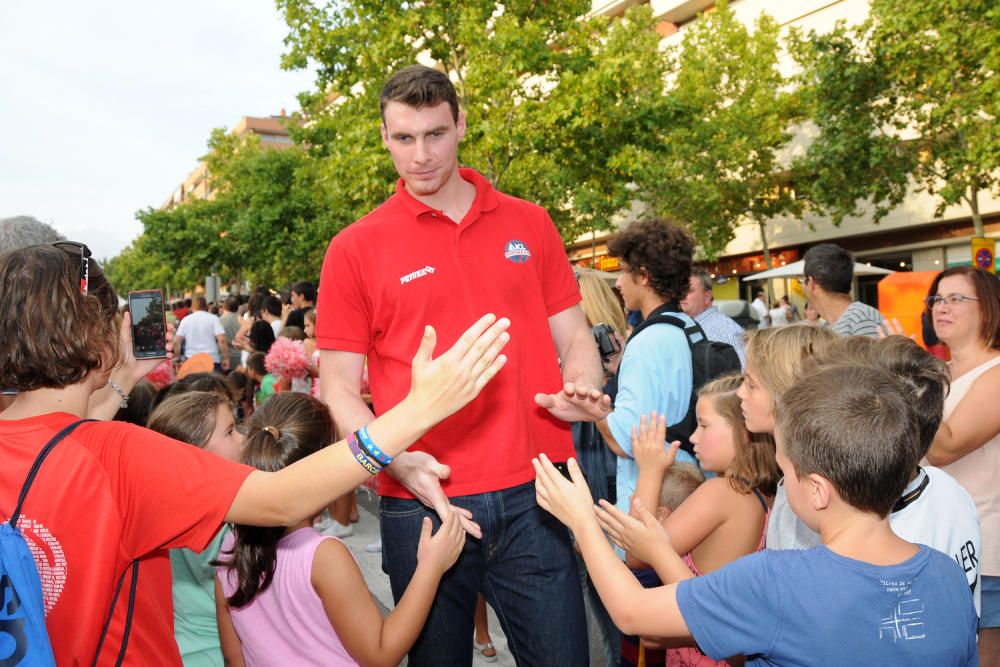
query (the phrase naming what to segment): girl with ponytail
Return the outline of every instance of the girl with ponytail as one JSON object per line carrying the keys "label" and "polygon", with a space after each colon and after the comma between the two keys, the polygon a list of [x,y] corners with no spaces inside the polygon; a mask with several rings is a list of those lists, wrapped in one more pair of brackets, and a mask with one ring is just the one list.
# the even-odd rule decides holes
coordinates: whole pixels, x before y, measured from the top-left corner
{"label": "girl with ponytail", "polygon": [[[453,512],[432,537],[432,519],[425,518],[418,549],[418,567],[401,601],[384,620],[368,590],[355,559],[343,541],[313,530],[311,517],[284,529],[237,525],[223,544],[216,577],[216,603],[222,651],[227,664],[266,665],[274,664],[375,665],[397,665],[415,641],[425,621],[442,575],[456,560],[464,545],[465,533]],[[254,414],[240,461],[262,471],[277,472],[334,441],[334,425],[327,406],[308,394],[286,392],[272,397]]]}

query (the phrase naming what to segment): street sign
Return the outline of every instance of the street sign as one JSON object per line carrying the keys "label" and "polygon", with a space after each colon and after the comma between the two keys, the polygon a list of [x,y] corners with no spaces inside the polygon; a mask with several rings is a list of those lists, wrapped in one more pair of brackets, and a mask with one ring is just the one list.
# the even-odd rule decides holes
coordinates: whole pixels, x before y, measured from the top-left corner
{"label": "street sign", "polygon": [[971,241],[971,245],[973,264],[978,267],[996,273],[995,239],[979,237],[974,237]]}

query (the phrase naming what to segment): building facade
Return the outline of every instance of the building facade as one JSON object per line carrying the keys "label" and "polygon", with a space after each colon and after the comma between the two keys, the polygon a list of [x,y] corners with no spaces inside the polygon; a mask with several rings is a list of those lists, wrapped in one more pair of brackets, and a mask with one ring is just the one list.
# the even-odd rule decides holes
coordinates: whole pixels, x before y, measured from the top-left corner
{"label": "building facade", "polygon": [[[852,251],[859,261],[897,271],[932,271],[972,262],[971,241],[974,234],[970,210],[961,206],[948,207],[939,218],[934,216],[935,198],[925,193],[911,193],[905,201],[876,225],[866,216],[845,219],[838,227],[828,218],[808,214],[801,218],[781,217],[770,220],[767,229],[773,267],[798,260],[811,245],[827,241],[834,242]],[[869,0],[730,0],[730,7],[736,16],[749,27],[762,12],[771,15],[785,30],[796,27],[804,31],[828,32],[841,19],[849,24],[859,24],[868,16]],[[750,298],[751,284],[742,282],[741,278],[765,269],[761,240],[756,224],[748,221],[740,226],[718,262],[705,265],[717,280],[716,297],[722,299]],[[617,17],[633,6],[647,4],[651,7],[664,48],[680,46],[686,28],[696,21],[701,12],[712,11],[714,0],[593,0],[591,13]],[[596,237],[589,234],[578,238],[570,247],[570,257],[575,263],[610,271],[618,269],[615,260],[607,256],[606,233],[598,232]],[[1000,200],[983,191],[980,195],[980,207],[987,237],[1000,238]],[[858,280],[857,297],[872,304],[878,303],[875,291],[876,278]],[[774,284],[776,297],[787,293],[794,298],[802,295],[795,280]],[[790,72],[794,65],[787,54],[779,65]]]}

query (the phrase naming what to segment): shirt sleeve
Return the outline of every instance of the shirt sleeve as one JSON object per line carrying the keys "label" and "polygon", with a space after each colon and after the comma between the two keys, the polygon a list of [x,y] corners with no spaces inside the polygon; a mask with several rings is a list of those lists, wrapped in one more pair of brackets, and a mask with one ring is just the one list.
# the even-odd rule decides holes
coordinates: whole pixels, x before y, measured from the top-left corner
{"label": "shirt sleeve", "polygon": [[618,375],[619,384],[613,412],[608,416],[608,426],[615,440],[625,453],[631,456],[631,428],[639,425],[641,416],[655,410],[666,417],[669,426],[682,420],[689,407],[692,388],[692,376],[691,355],[685,338],[680,329],[669,324],[655,324],[646,329],[627,344]]}
{"label": "shirt sleeve", "polygon": [[373,315],[371,302],[367,295],[358,252],[352,252],[352,240],[357,234],[356,230],[349,228],[333,238],[327,250],[322,267],[317,306],[316,338],[318,349],[342,350],[362,354],[368,354],[374,337],[372,327]]}
{"label": "shirt sleeve", "polygon": [[222,325],[221,320],[217,317],[213,317],[213,336],[225,335],[225,330]]}
{"label": "shirt sleeve", "polygon": [[542,227],[542,293],[545,300],[546,314],[550,317],[579,303],[582,299],[579,287],[558,231],[547,212],[542,209],[543,222]]}
{"label": "shirt sleeve", "polygon": [[192,445],[177,441],[150,430],[123,424],[119,432],[102,449],[112,493],[120,509],[123,525],[123,545],[130,551],[129,558],[136,558],[157,549],[185,547],[200,553],[219,530],[239,489],[253,468],[226,460]]}
{"label": "shirt sleeve", "polygon": [[180,337],[184,337],[186,334],[186,323],[184,319],[181,319],[177,327],[175,332],[175,336]]}
{"label": "shirt sleeve", "polygon": [[679,582],[677,590],[677,603],[685,622],[703,653],[717,661],[735,655],[769,654],[780,625],[780,588],[775,585],[777,578],[768,552],[759,552],[739,559],[710,574]]}

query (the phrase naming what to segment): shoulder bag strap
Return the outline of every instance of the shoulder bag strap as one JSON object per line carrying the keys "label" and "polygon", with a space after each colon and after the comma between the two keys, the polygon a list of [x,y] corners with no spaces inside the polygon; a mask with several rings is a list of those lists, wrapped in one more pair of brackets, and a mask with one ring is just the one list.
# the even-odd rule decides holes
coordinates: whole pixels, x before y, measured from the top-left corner
{"label": "shoulder bag strap", "polygon": [[23,504],[37,474],[41,466],[47,457],[55,447],[60,442],[68,435],[80,425],[86,422],[95,420],[85,419],[70,424],[65,427],[56,434],[41,450],[30,468],[18,497],[15,509],[9,521],[10,526],[15,528],[20,516]]}

